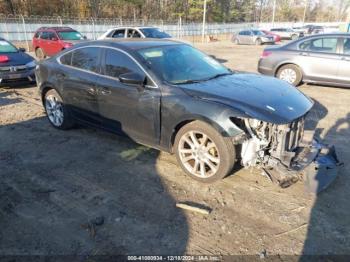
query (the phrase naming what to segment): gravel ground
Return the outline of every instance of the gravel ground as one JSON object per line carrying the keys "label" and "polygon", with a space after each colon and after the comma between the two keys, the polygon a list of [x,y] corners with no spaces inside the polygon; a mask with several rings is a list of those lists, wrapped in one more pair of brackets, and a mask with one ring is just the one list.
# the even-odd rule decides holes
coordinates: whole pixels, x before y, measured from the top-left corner
{"label": "gravel ground", "polygon": [[[176,164],[174,157],[136,144],[130,140],[97,130],[82,127],[67,131],[54,130],[45,118],[36,87],[0,88],[0,255],[82,255],[131,254],[227,254],[260,256],[314,254],[350,254],[350,242],[349,173],[346,165],[332,186],[316,197],[305,193],[302,182],[283,190],[271,183],[257,169],[242,169],[221,181],[210,185],[203,185],[187,177]],[[327,142],[335,144],[340,158],[346,164],[350,157],[350,112],[349,108],[350,91],[346,89],[312,85],[304,85],[299,88],[317,102],[306,123],[309,128],[316,128],[316,134]],[[243,71],[256,72],[256,64],[264,47],[248,46],[236,46],[228,42],[218,42],[207,44],[196,44],[200,49],[214,56],[231,68]],[[175,203],[184,201],[196,202],[213,210],[208,216],[176,208]]]}

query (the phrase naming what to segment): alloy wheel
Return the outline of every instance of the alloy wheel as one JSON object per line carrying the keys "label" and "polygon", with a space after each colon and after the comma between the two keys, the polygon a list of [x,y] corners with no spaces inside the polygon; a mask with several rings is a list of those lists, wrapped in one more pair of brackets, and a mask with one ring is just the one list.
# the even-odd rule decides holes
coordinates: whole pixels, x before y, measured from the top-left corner
{"label": "alloy wheel", "polygon": [[54,126],[59,127],[63,124],[64,119],[63,106],[61,102],[53,95],[50,95],[46,97],[45,102],[45,107],[47,114],[48,117],[50,121]]}
{"label": "alloy wheel", "polygon": [[297,77],[297,73],[292,69],[291,68],[287,68],[282,70],[279,76],[280,79],[285,81],[291,84],[292,84],[296,81]]}
{"label": "alloy wheel", "polygon": [[201,132],[195,131],[189,131],[183,135],[180,139],[178,146],[178,150],[180,159],[184,167],[192,174],[198,177],[203,178],[208,178],[216,174],[219,168],[220,162],[220,157],[218,149],[215,143],[205,134]]}

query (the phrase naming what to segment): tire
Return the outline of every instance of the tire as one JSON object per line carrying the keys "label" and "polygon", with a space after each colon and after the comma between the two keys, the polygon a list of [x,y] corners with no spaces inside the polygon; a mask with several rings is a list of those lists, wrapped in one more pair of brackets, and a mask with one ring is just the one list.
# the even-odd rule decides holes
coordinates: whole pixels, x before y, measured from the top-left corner
{"label": "tire", "polygon": [[291,37],[292,40],[294,40],[298,39],[298,35],[297,34],[293,34]]}
{"label": "tire", "polygon": [[47,91],[44,97],[44,107],[49,121],[52,126],[58,129],[65,130],[70,128],[74,126],[74,123],[67,107],[65,106],[63,101],[61,97],[56,90],[52,89],[48,91]]}
{"label": "tire", "polygon": [[236,37],[234,40],[234,44],[239,45],[240,45],[240,43],[238,39]]}
{"label": "tire", "polygon": [[[176,157],[179,164],[186,174],[198,181],[206,183],[211,183],[221,179],[228,175],[232,170],[235,162],[236,156],[235,148],[232,142],[229,138],[225,138],[210,125],[200,121],[193,121],[181,128],[177,133],[174,144]],[[198,146],[194,141],[191,135],[194,135],[197,140]],[[208,139],[203,140],[205,135]]]}
{"label": "tire", "polygon": [[278,78],[287,82],[295,86],[299,85],[302,80],[302,73],[299,67],[295,65],[291,64],[286,64],[288,65],[285,65],[280,68],[279,69],[276,75],[277,77]]}
{"label": "tire", "polygon": [[35,51],[35,53],[36,57],[40,60],[42,60],[46,58],[46,56],[44,52],[41,48],[37,48]]}
{"label": "tire", "polygon": [[262,43],[262,41],[259,37],[257,40],[256,38],[255,45],[261,45]]}

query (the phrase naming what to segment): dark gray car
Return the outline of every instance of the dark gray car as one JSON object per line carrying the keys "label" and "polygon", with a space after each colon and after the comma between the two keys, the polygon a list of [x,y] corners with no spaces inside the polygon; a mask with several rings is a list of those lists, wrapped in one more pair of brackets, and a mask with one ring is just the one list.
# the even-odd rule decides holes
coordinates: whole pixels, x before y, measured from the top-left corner
{"label": "dark gray car", "polygon": [[350,34],[325,34],[309,36],[287,44],[286,45],[273,48],[266,48],[263,52],[258,65],[258,71],[263,74],[275,76],[296,86],[301,82],[326,84],[350,87]]}

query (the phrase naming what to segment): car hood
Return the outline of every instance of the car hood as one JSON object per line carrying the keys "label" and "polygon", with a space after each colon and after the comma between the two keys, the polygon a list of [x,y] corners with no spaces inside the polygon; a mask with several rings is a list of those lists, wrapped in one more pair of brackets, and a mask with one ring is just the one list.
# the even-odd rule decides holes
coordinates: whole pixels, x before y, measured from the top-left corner
{"label": "car hood", "polygon": [[305,114],[312,108],[313,104],[312,100],[306,96],[296,88],[285,82],[272,77],[263,76],[255,74],[241,73],[233,73],[235,74],[220,77],[212,80],[191,84],[184,84],[180,85],[183,90],[190,95],[203,99],[227,105],[246,116],[268,122],[279,124],[283,124],[288,123]]}
{"label": "car hood", "polygon": [[0,55],[3,55],[8,57],[9,59],[9,61],[4,63],[0,63],[0,67],[5,66],[11,66],[24,65],[34,60],[34,58],[27,54],[19,51],[20,52],[12,53],[0,53]]}

